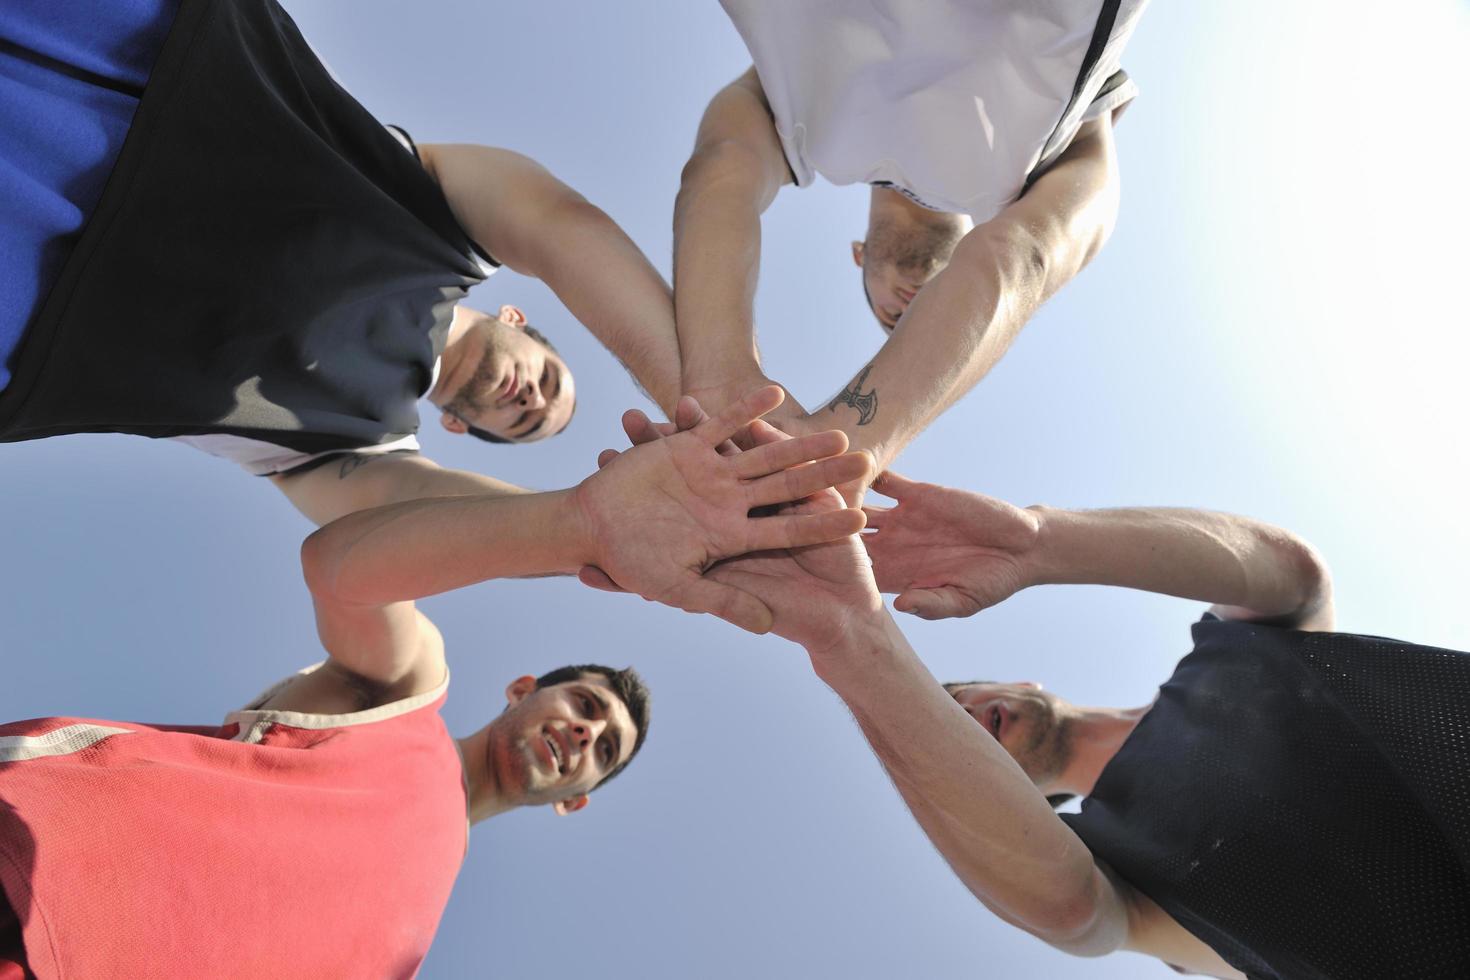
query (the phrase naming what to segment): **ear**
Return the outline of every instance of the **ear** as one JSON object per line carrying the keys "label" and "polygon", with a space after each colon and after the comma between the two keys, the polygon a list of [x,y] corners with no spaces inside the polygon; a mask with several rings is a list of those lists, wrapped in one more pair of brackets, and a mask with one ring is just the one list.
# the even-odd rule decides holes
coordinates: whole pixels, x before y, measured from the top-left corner
{"label": "ear", "polygon": [[501,307],[499,313],[499,319],[514,326],[521,327],[526,325],[527,319],[523,312],[513,305],[507,304]]}
{"label": "ear", "polygon": [[536,678],[529,675],[523,675],[512,681],[506,688],[506,697],[509,704],[517,704],[537,688]]}
{"label": "ear", "polygon": [[587,806],[589,799],[585,793],[581,795],[557,802],[553,804],[553,808],[556,813],[563,816],[581,810]]}
{"label": "ear", "polygon": [[455,434],[465,434],[468,430],[467,424],[459,418],[447,412],[441,412],[441,424],[444,429]]}
{"label": "ear", "polygon": [[865,242],[861,241],[851,241],[852,258],[855,264],[859,267],[863,267],[864,262]]}

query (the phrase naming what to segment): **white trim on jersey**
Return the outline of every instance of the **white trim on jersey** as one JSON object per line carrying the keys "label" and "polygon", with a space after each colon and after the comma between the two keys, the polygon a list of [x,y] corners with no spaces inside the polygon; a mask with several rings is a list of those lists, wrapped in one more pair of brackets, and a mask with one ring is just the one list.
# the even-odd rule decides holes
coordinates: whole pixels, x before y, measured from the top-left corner
{"label": "white trim on jersey", "polygon": [[311,674],[323,666],[324,661],[308,667],[274,685],[249,703],[246,707],[227,715],[224,724],[238,723],[240,732],[231,740],[249,744],[258,743],[271,726],[277,724],[302,729],[319,730],[375,723],[415,711],[443,696],[449,684],[449,673],[447,669],[440,684],[430,691],[363,711],[340,714],[319,714],[259,708],[301,677]]}
{"label": "white trim on jersey", "polygon": [[79,723],[61,727],[39,736],[0,736],[0,763],[15,763],[40,758],[68,755],[84,750],[113,735],[134,733],[129,729],[84,723]]}

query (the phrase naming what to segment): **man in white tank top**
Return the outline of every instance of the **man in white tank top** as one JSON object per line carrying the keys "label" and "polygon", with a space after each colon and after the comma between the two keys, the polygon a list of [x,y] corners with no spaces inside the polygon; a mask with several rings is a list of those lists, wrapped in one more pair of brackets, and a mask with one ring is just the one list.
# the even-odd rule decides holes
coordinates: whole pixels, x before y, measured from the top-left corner
{"label": "man in white tank top", "polygon": [[865,240],[851,244],[868,304],[890,339],[833,401],[808,415],[792,400],[778,420],[795,432],[841,424],[857,448],[872,450],[883,469],[919,431],[987,374],[1037,307],[1081,269],[1105,242],[1117,214],[1118,187],[1111,125],[1137,89],[1119,68],[1120,56],[1148,0],[870,0],[807,0],[794,4],[721,0],[753,56],[754,66],[714,96],[703,117],[675,206],[675,301],[684,388],[712,410],[763,378],[753,338],[753,298],[758,266],[760,216],[783,184],[810,185],[819,174],[836,184],[868,183],[871,211]]}

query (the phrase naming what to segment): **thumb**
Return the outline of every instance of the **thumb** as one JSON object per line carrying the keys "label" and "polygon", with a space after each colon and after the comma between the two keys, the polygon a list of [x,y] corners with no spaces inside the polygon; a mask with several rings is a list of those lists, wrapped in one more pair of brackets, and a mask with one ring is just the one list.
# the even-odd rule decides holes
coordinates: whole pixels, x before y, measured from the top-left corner
{"label": "thumb", "polygon": [[596,566],[588,565],[581,568],[578,573],[578,579],[581,583],[590,587],[604,591],[622,593],[626,592],[601,569]]}
{"label": "thumb", "polygon": [[619,451],[614,449],[605,449],[597,456],[597,466],[599,470],[603,468],[620,455]]}
{"label": "thumb", "polygon": [[950,586],[933,589],[910,589],[901,593],[894,601],[894,607],[897,611],[911,614],[927,620],[968,617],[981,609],[981,605]]}
{"label": "thumb", "polygon": [[709,613],[751,633],[764,634],[771,629],[774,618],[768,607],[753,595],[733,586],[716,582],[704,577],[694,577],[680,592],[674,603],[686,611],[696,613]]}

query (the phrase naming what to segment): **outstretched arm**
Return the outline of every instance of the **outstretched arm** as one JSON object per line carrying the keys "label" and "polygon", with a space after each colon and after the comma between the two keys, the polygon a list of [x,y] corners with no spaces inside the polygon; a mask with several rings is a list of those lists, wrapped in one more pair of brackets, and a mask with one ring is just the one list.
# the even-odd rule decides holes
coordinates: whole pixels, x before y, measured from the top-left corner
{"label": "outstretched arm", "polygon": [[303,569],[316,606],[319,633],[336,669],[402,697],[437,683],[442,673],[442,644],[411,601],[493,578],[572,572],[584,566],[597,566],[625,589],[697,612],[711,612],[757,632],[768,628],[771,614],[761,602],[738,588],[702,578],[703,569],[720,558],[757,549],[808,544],[851,533],[863,524],[860,511],[838,510],[817,515],[750,517],[750,510],[797,498],[866,473],[866,455],[841,454],[847,442],[840,432],[823,433],[727,458],[716,450],[731,434],[780,402],[780,389],[769,387],[750,394],[717,416],[659,442],[627,452],[572,489],[540,494],[482,494],[412,500],[350,514],[315,532],[302,546]]}
{"label": "outstretched arm", "polygon": [[[735,558],[710,574],[759,597],[774,612],[773,632],[805,646],[818,675],[845,701],[921,827],[971,892],[1004,920],[1070,952],[1093,956],[1121,947],[1128,935],[1126,896],[1095,864],[1085,844],[1061,821],[1010,756],[947,695],[922,664],[885,609],[858,541],[849,538],[809,548]],[[832,494],[800,505],[807,510],[841,506]],[[763,440],[770,430],[757,422],[752,435]]]}
{"label": "outstretched arm", "polygon": [[1142,508],[1078,511],[1036,506],[1022,510],[997,499],[884,473],[873,488],[896,499],[893,509],[868,507],[869,525],[877,530],[865,539],[882,590],[900,593],[894,607],[929,619],[971,615],[1025,587],[1041,584],[1095,584],[1128,587],[1214,603],[1217,615],[1307,630],[1331,630],[1334,621],[1330,574],[1320,555],[1304,540],[1278,527],[1244,517],[1194,509]]}
{"label": "outstretched arm", "polygon": [[418,147],[424,167],[438,181],[463,228],[495,259],[515,271],[541,279],[577,318],[628,368],[638,382],[665,412],[672,412],[680,392],[678,339],[675,332],[672,292],[652,264],[612,219],[531,159],[509,150],[478,146],[425,144]]}
{"label": "outstretched arm", "polygon": [[674,213],[674,269],[676,320],[682,356],[682,386],[713,412],[762,379],[754,335],[753,305],[759,268],[762,212],[770,206],[781,186],[792,180],[756,70],[752,68],[714,95],[701,121],[693,153],[683,170]]}
{"label": "outstretched arm", "polygon": [[831,404],[812,413],[811,426],[841,425],[855,448],[872,451],[880,468],[886,468],[908,442],[984,377],[1009,348],[1018,333],[1042,303],[1076,275],[1107,241],[1117,215],[1119,192],[1110,119],[1105,118],[1086,123],[1056,163],[1019,199],[995,218],[972,229],[957,245],[948,266],[920,289],[880,351]]}

